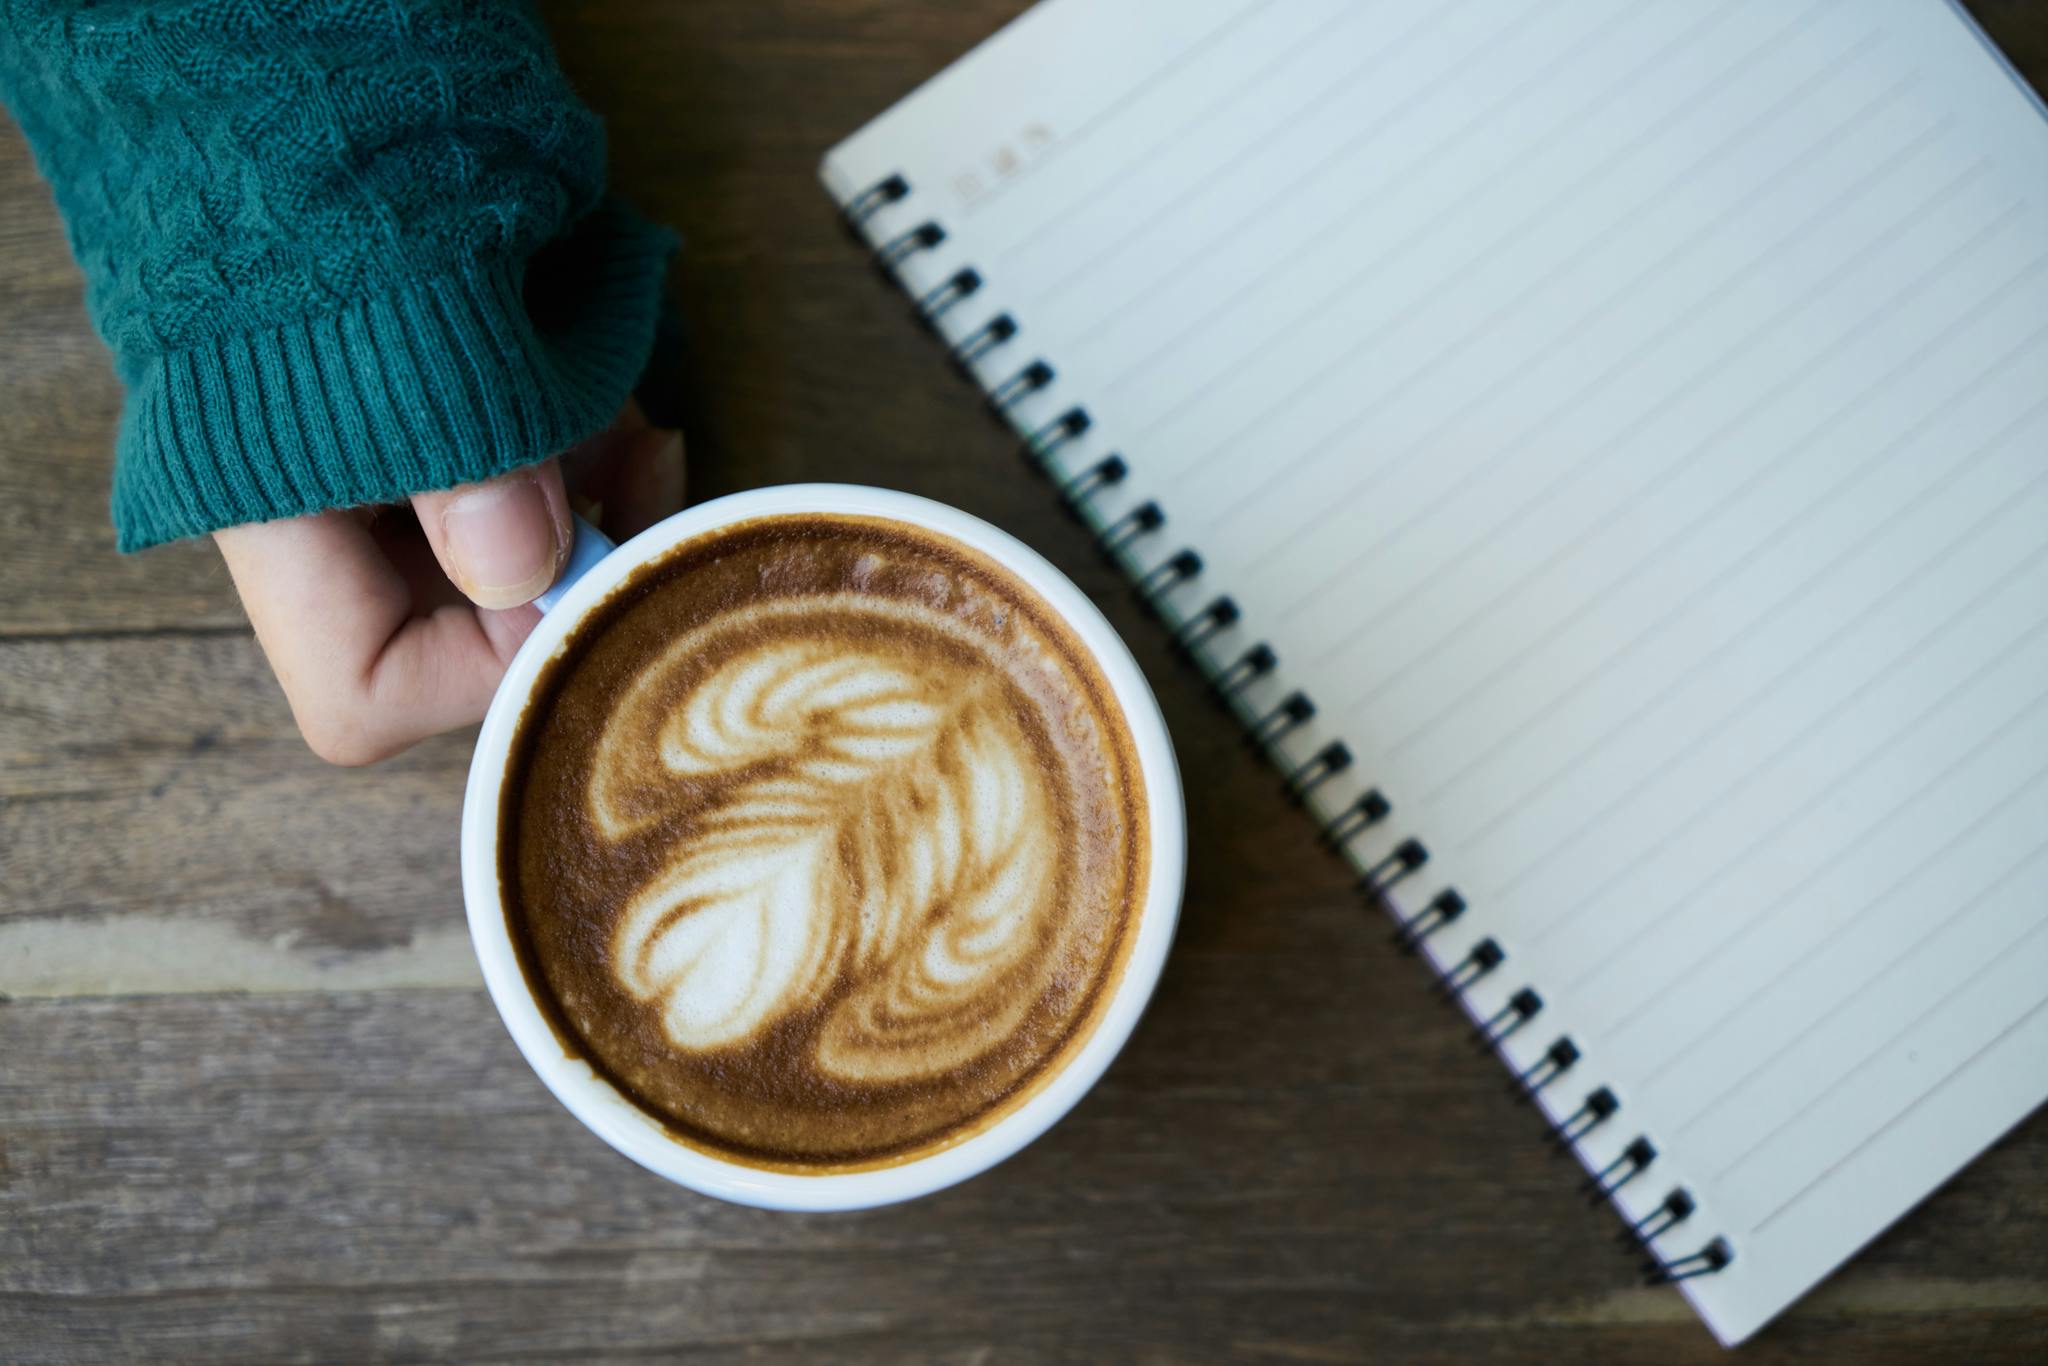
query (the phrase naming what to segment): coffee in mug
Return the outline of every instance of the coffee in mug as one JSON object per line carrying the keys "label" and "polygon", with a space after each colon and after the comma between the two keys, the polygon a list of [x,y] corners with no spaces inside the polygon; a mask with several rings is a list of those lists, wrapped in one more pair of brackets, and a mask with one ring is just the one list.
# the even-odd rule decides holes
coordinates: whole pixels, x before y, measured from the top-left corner
{"label": "coffee in mug", "polygon": [[1124,709],[1076,631],[1018,574],[957,540],[913,524],[868,516],[809,513],[750,518],[687,541],[637,568],[576,626],[539,674],[510,742],[499,799],[498,874],[507,923],[527,984],[561,1043],[682,1143],[743,1166],[801,1174],[858,1171],[910,1162],[987,1130],[1058,1074],[1096,1026],[1127,961],[1151,877],[1146,784]]}

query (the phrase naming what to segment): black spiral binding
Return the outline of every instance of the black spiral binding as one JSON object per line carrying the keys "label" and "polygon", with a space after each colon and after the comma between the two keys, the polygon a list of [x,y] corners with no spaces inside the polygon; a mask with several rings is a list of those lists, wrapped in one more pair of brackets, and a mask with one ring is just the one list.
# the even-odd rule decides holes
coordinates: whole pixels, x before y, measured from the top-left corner
{"label": "black spiral binding", "polygon": [[880,210],[907,197],[910,192],[909,181],[900,174],[892,174],[849,200],[842,208],[842,220],[857,237],[861,236],[866,223]]}
{"label": "black spiral binding", "polygon": [[1054,369],[1044,361],[1033,361],[1008,379],[988,391],[988,402],[997,413],[1006,414],[1026,397],[1049,386],[1055,377]]}
{"label": "black spiral binding", "polygon": [[[1168,525],[1164,508],[1148,499],[1098,527],[1098,544],[1132,578],[1144,608],[1172,623],[1174,648],[1202,664],[1216,695],[1241,718],[1251,740],[1283,769],[1283,791],[1296,803],[1306,803],[1331,779],[1353,766],[1353,751],[1340,740],[1325,744],[1305,761],[1285,761],[1279,742],[1313,721],[1317,706],[1307,694],[1296,690],[1262,711],[1249,706],[1250,686],[1277,673],[1280,661],[1270,644],[1259,640],[1232,653],[1222,648],[1225,636],[1244,622],[1236,600],[1215,595],[1191,612],[1167,612],[1168,596],[1199,579],[1205,566],[1199,551],[1183,546],[1144,568],[1133,551]],[[914,216],[877,232],[877,217],[913,196],[907,177],[893,174],[844,203],[842,221],[871,251],[880,272],[912,294],[917,321],[932,330],[986,285],[980,270],[963,264],[917,293],[903,277],[910,261],[948,241],[941,223]],[[1048,422],[1029,428],[1016,421],[1022,404],[1057,385],[1058,373],[1048,359],[1028,355],[986,389],[990,409],[1020,432],[1024,457],[1044,474],[1057,474],[1059,452],[1091,430],[1092,419],[1084,406],[1069,406]],[[1696,1251],[1667,1257],[1657,1247],[1693,1216],[1697,1203],[1684,1187],[1675,1187],[1650,1211],[1624,1225],[1618,1241],[1648,1254],[1642,1270],[1650,1285],[1677,1282],[1722,1271],[1734,1261],[1729,1240],[1714,1236]],[[1539,991],[1524,983],[1490,1014],[1473,1016],[1472,1043],[1503,1058],[1506,1041],[1536,1027],[1545,1007]],[[1579,1152],[1589,1137],[1622,1114],[1622,1100],[1601,1084],[1550,1125],[1548,1141],[1558,1156]],[[1491,936],[1479,938],[1458,960],[1439,964],[1435,993],[1446,1002],[1459,1004],[1476,984],[1507,967],[1509,953]],[[1648,1136],[1637,1134],[1606,1164],[1590,1169],[1581,1189],[1594,1202],[1607,1201],[1654,1169],[1659,1152]],[[1339,853],[1392,818],[1394,803],[1377,788],[1370,788],[1320,824],[1319,839]],[[1581,1051],[1571,1038],[1560,1034],[1534,1062],[1513,1072],[1511,1087],[1519,1104],[1532,1105],[1582,1063]],[[957,336],[949,348],[955,366],[978,380],[977,368],[1024,333],[1013,314],[997,311]],[[1431,937],[1467,914],[1467,901],[1456,889],[1445,887],[1419,910],[1397,921],[1392,940],[1405,953],[1420,954]],[[1058,481],[1062,503],[1089,522],[1093,501],[1126,481],[1131,466],[1115,452]],[[1366,899],[1388,907],[1387,893],[1429,864],[1428,848],[1410,837],[1363,870],[1358,889]]]}
{"label": "black spiral binding", "polygon": [[1376,787],[1367,790],[1349,806],[1321,826],[1319,836],[1325,845],[1334,850],[1343,848],[1353,839],[1380,824],[1391,815],[1392,805]]}
{"label": "black spiral binding", "polygon": [[1307,761],[1288,774],[1283,787],[1287,796],[1297,804],[1302,804],[1329,779],[1349,768],[1352,762],[1352,755],[1349,747],[1339,740],[1326,745]]}
{"label": "black spiral binding", "polygon": [[[1075,408],[1067,411],[1049,423],[1029,433],[1026,439],[1025,450],[1026,456],[1042,469],[1046,467],[1052,456],[1062,447],[1086,433],[1092,425],[1092,420],[1084,409]],[[1155,522],[1143,530],[1155,529],[1161,522]],[[1157,513],[1157,506],[1153,503],[1153,511]]]}
{"label": "black spiral binding", "polygon": [[1695,1204],[1689,1192],[1680,1186],[1669,1192],[1664,1201],[1648,1213],[1624,1228],[1618,1236],[1618,1240],[1625,1249],[1639,1248],[1647,1245],[1688,1218],[1695,1211]]}
{"label": "black spiral binding", "polygon": [[1456,1001],[1474,984],[1502,966],[1506,960],[1505,952],[1493,938],[1487,937],[1474,944],[1465,957],[1441,972],[1436,989],[1438,996],[1447,1002]]}
{"label": "black spiral binding", "polygon": [[1593,1131],[1619,1112],[1619,1101],[1608,1087],[1602,1086],[1588,1093],[1580,1106],[1554,1128],[1550,1139],[1555,1153],[1560,1156],[1569,1152]]}
{"label": "black spiral binding", "polygon": [[1288,695],[1276,706],[1251,722],[1248,732],[1249,739],[1262,748],[1270,749],[1280,740],[1313,719],[1316,713],[1315,705],[1304,692],[1296,691]]}
{"label": "black spiral binding", "polygon": [[1396,947],[1411,955],[1419,951],[1424,941],[1438,930],[1458,919],[1467,907],[1464,898],[1454,889],[1445,889],[1421,910],[1399,924],[1392,937]]}
{"label": "black spiral binding", "polygon": [[[1240,619],[1241,614],[1234,600],[1226,595],[1215,598],[1205,607],[1184,619],[1174,636],[1175,646],[1185,655],[1193,657],[1196,651],[1221,632],[1236,624]],[[1122,462],[1120,457],[1110,457],[1117,460],[1120,470]]]}
{"label": "black spiral binding", "polygon": [[1120,455],[1112,453],[1093,464],[1070,480],[1061,490],[1062,502],[1071,507],[1079,506],[1098,494],[1101,490],[1121,483],[1128,474],[1128,466]]}
{"label": "black spiral binding", "polygon": [[979,272],[971,268],[963,268],[918,298],[914,310],[919,321],[928,328],[933,328],[955,306],[979,291],[982,281]]}
{"label": "black spiral binding", "polygon": [[1646,1283],[1653,1285],[1673,1283],[1721,1271],[1733,1261],[1733,1250],[1725,1238],[1716,1237],[1701,1250],[1689,1255],[1669,1260],[1653,1257],[1645,1261],[1643,1268]]}
{"label": "black spiral binding", "polygon": [[1538,1062],[1515,1074],[1512,1087],[1518,1104],[1530,1104],[1542,1090],[1560,1078],[1578,1062],[1581,1056],[1575,1043],[1567,1036],[1561,1036],[1550,1045]]}
{"label": "black spiral binding", "polygon": [[1212,679],[1212,685],[1219,694],[1228,697],[1239,694],[1254,681],[1270,674],[1277,668],[1277,656],[1270,646],[1262,642],[1249,648],[1234,661],[1216,672]]}
{"label": "black spiral binding", "polygon": [[1015,337],[1019,329],[1011,315],[1004,313],[993,316],[953,347],[951,354],[955,364],[963,368],[969,367],[997,348]]}

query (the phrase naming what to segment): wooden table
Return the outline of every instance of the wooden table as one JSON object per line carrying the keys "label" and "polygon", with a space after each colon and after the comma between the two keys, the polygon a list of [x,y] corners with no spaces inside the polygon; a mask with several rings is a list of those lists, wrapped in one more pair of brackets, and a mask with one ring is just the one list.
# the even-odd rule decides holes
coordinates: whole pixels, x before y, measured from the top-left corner
{"label": "wooden table", "polygon": [[[104,512],[118,396],[46,194],[12,125],[0,134],[0,1209],[0,1359],[575,1359],[692,1353],[735,1361],[807,1351],[858,1361],[1129,1359],[1719,1361],[1718,1350],[1675,1292],[1637,1287],[1608,1210],[1587,1210],[1492,1061],[1476,1055],[1255,762],[998,430],[839,233],[813,171],[822,150],[1018,11],[1020,0],[693,0],[688,5],[558,5],[563,59],[610,123],[616,185],[689,238],[673,288],[697,334],[684,374],[695,495],[813,477],[886,483],[961,505],[1039,546],[1103,604],[1158,687],[1186,773],[1193,854],[1185,921],[1156,1005],[1106,1082],[1048,1137],[993,1174],[913,1206],[852,1216],[795,1217],[720,1206],[647,1177],[577,1127],[519,1060],[478,983],[458,898],[454,836],[470,736],[448,736],[372,771],[336,772],[305,753],[210,547],[195,543],[119,559]],[[1745,1360],[2048,1360],[2048,1122],[2037,1116],[1759,1338]],[[1972,6],[2038,85],[2048,79],[2048,3],[1984,0]]]}

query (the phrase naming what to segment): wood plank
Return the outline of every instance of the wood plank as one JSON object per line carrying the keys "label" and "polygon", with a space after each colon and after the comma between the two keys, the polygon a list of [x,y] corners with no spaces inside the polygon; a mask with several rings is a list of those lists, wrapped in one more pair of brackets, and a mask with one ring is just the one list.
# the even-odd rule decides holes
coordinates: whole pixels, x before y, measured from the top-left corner
{"label": "wood plank", "polygon": [[259,650],[246,629],[227,632],[0,641],[0,845],[8,889],[0,905],[0,996],[94,995],[187,990],[301,990],[332,986],[474,985],[479,981],[460,916],[455,838],[471,736],[444,736],[375,771],[344,772],[326,767],[305,749]]}
{"label": "wood plank", "polygon": [[[478,980],[463,928],[456,840],[473,730],[440,737],[372,770],[334,771],[305,751],[260,651],[246,629],[159,634],[0,640],[0,852],[9,885],[0,905],[0,997],[97,996],[228,990],[275,991],[472,985]],[[1313,849],[1308,828],[1107,567],[1082,543],[1072,551],[1160,695],[1188,781],[1197,906],[1211,905],[1241,942],[1255,944],[1279,923],[1266,914],[1230,915],[1229,907],[1321,905],[1348,927],[1358,914],[1342,866]]]}
{"label": "wood plank", "polygon": [[[1220,1010],[1275,965],[1198,951],[1178,957],[1160,1002],[1104,1085],[1044,1141],[989,1176],[910,1207],[845,1216],[770,1215],[697,1198],[641,1173],[582,1132],[525,1070],[479,992],[9,1004],[0,1016],[0,1331],[11,1360],[69,1360],[152,1345],[164,1355],[268,1360],[428,1355],[517,1360],[808,1349],[859,1360],[1174,1359],[1222,1353],[1280,1359],[1724,1361],[1673,1291],[1628,1288],[1607,1215],[1582,1209],[1532,1139],[1533,1119],[1505,1106],[1493,1065],[1465,1051],[1386,955],[1327,954],[1317,968],[1300,934],[1282,957],[1297,988],[1263,1012]],[[1888,1363],[1968,1340],[1973,1361],[2036,1361],[2048,1345],[2048,1134],[2009,1142],[1743,1355],[1758,1363],[1824,1356]]]}

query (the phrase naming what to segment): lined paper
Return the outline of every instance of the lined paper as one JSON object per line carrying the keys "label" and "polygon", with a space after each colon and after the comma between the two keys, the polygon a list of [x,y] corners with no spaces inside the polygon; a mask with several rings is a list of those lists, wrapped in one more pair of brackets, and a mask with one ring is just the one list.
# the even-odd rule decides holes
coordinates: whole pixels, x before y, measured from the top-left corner
{"label": "lined paper", "polygon": [[1348,848],[1363,869],[1415,835],[1431,856],[1393,895],[1408,913],[1454,887],[1470,909],[1427,943],[1444,970],[1491,937],[1507,954],[1466,996],[1480,1020],[1530,986],[1543,1006],[1501,1049],[1518,1070],[1567,1037],[1581,1057],[1540,1099],[1562,1121],[1601,1083],[1622,1103],[1578,1145],[1589,1170],[1607,1169],[1641,1136],[1656,1154],[1616,1197],[1632,1220],[1682,1186],[1698,1207],[1654,1246],[1669,1261],[1723,1238],[1734,1261],[1682,1286],[1724,1343],[1746,1338],[2048,1096],[2048,116],[1957,9],[1934,0],[1048,0],[828,156],[823,178],[841,203],[894,172],[913,188],[866,225],[877,242],[931,220],[947,239],[902,267],[915,294],[972,265],[986,284],[938,322],[953,343],[1002,311],[1020,328],[976,367],[990,387],[1042,358],[1056,378],[1011,411],[1021,433],[1084,407],[1092,425],[1049,457],[1062,479],[1119,452],[1132,474],[1091,504],[1104,526],[1153,499],[1167,524],[1130,544],[1139,573],[1192,546],[1205,567],[1166,601],[1175,619],[1228,592],[1243,618],[1203,648],[1212,669],[1267,641],[1281,665],[1243,694],[1253,716],[1300,689],[1317,711],[1277,745],[1291,766],[1341,739],[1358,761],[1314,794],[1326,819],[1375,786],[1396,809]]}

